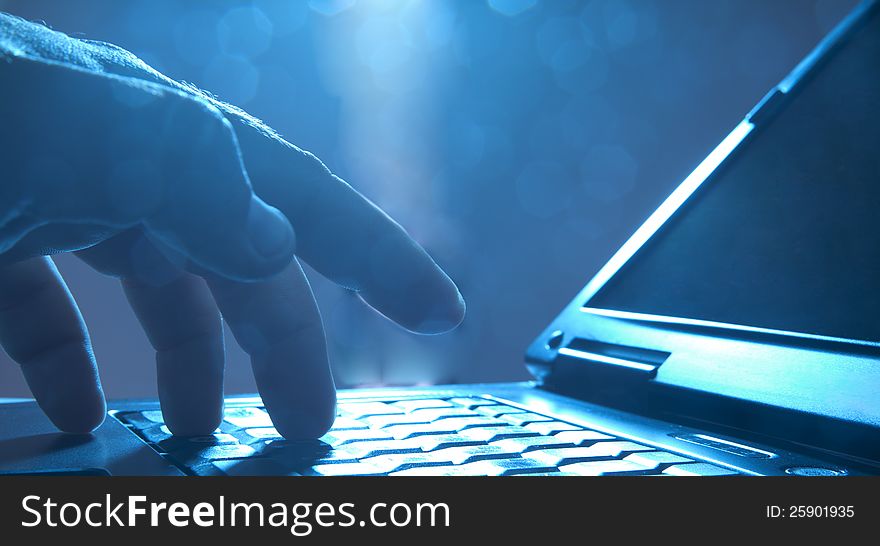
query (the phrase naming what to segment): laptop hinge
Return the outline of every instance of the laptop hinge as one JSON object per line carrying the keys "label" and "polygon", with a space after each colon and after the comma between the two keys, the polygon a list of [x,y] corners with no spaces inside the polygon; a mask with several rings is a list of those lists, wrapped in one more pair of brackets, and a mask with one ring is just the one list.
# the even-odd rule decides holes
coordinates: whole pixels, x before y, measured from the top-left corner
{"label": "laptop hinge", "polygon": [[599,374],[606,376],[610,373],[631,379],[640,378],[647,380],[655,377],[658,369],[669,357],[671,353],[644,348],[608,343],[580,338],[575,338],[565,345],[558,348],[553,368],[557,370],[565,369],[566,375],[573,374],[594,375]]}

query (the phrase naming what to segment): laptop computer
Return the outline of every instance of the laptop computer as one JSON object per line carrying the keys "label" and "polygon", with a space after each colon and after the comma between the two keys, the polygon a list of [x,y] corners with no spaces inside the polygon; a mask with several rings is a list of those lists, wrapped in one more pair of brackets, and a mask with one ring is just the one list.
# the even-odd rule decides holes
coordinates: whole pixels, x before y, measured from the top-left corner
{"label": "laptop computer", "polygon": [[880,3],[870,0],[860,5],[739,123],[673,192],[528,348],[525,359],[534,382],[352,390],[339,393],[339,418],[328,434],[316,441],[286,441],[277,432],[257,396],[228,398],[222,424],[212,436],[174,437],[163,424],[157,400],[112,402],[109,419],[90,436],[60,434],[32,401],[0,404],[0,472],[8,474],[179,475],[684,475],[696,476],[759,475],[841,476],[880,473],[880,323],[880,233],[873,219],[880,206],[880,108]]}

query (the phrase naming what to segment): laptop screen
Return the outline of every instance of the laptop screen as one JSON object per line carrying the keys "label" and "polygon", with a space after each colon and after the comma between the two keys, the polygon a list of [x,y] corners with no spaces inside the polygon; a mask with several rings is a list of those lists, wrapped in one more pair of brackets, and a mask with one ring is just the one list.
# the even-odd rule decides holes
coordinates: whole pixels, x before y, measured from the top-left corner
{"label": "laptop screen", "polygon": [[701,320],[866,341],[880,341],[880,68],[880,17],[877,10],[804,81],[785,109],[764,127],[758,127],[726,163],[588,302],[589,307]]}

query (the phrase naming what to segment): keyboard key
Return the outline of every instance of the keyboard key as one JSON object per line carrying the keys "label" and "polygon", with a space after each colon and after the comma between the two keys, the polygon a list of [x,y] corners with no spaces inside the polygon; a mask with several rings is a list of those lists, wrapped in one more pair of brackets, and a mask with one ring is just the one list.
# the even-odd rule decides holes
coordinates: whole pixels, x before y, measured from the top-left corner
{"label": "keyboard key", "polygon": [[[361,462],[368,463],[381,469],[383,473],[388,474],[408,469],[423,468],[452,467],[453,463],[449,461],[447,454],[441,454],[437,452],[424,454],[397,454],[380,456],[372,458],[365,459]],[[479,455],[474,454],[471,460],[479,460]],[[489,457],[488,453],[485,457]]]}
{"label": "keyboard key", "polygon": [[471,417],[460,417],[445,419],[430,423],[424,424],[418,424],[396,425],[386,427],[382,430],[387,432],[397,439],[404,439],[416,436],[430,434],[450,434],[474,427],[505,425],[504,421],[478,416]]}
{"label": "keyboard key", "polygon": [[270,458],[290,465],[298,470],[304,470],[310,467],[329,464],[344,464],[360,462],[358,458],[344,452],[335,450],[326,453],[322,456],[312,457],[292,457],[285,456],[281,457],[275,456],[271,456]]}
{"label": "keyboard key", "polygon": [[543,435],[552,435],[560,432],[574,430],[581,430],[581,427],[579,427],[566,423],[556,421],[554,422],[543,422],[531,423],[523,426],[527,429]]}
{"label": "keyboard key", "polygon": [[685,464],[672,466],[664,470],[663,474],[678,476],[713,476],[738,475],[739,473],[733,470],[706,463],[693,462],[695,463]]}
{"label": "keyboard key", "polygon": [[459,434],[464,437],[473,440],[477,440],[488,443],[508,438],[524,437],[531,436],[537,436],[537,433],[525,429],[521,427],[517,427],[510,425],[498,426],[480,427],[462,430]]}
{"label": "keyboard key", "polygon": [[338,404],[338,409],[341,416],[345,416],[354,419],[360,419],[364,417],[379,415],[400,414],[404,413],[402,409],[383,402],[346,402]]}
{"label": "keyboard key", "polygon": [[544,465],[528,460],[516,458],[516,459],[485,460],[454,466],[420,467],[394,472],[390,475],[413,476],[491,476],[512,475],[542,472],[554,472],[555,468]]}
{"label": "keyboard key", "polygon": [[530,423],[541,422],[546,422],[555,421],[552,418],[545,416],[529,412],[505,414],[499,416],[499,418],[510,423],[518,426],[522,426]]}
{"label": "keyboard key", "polygon": [[596,431],[590,430],[572,430],[570,431],[564,431],[556,433],[553,437],[558,440],[569,442],[575,445],[591,444],[597,441],[617,439],[613,436]]}
{"label": "keyboard key", "polygon": [[486,405],[474,408],[474,411],[490,417],[496,417],[503,415],[517,413],[525,413],[525,410],[511,406],[498,404]]}
{"label": "keyboard key", "polygon": [[498,445],[488,445],[486,446],[468,446],[450,447],[427,453],[427,455],[433,458],[441,458],[449,460],[452,464],[463,464],[486,459],[508,459],[517,457],[517,453]]}
{"label": "keyboard key", "polygon": [[[297,460],[314,460],[326,457],[330,454],[336,451],[328,444],[319,440],[272,440],[263,444],[261,449],[259,449],[261,455],[278,459]],[[349,459],[355,458],[348,455],[344,458]]]}
{"label": "keyboard key", "polygon": [[554,477],[571,476],[581,476],[581,474],[570,472],[564,472],[557,471],[553,472],[544,472],[521,474],[516,475],[519,476],[550,476]]}
{"label": "keyboard key", "polygon": [[183,449],[192,448],[198,448],[213,445],[222,445],[237,444],[238,440],[233,435],[222,433],[216,433],[212,435],[184,437],[176,436],[172,436],[159,442],[158,445],[161,449],[167,452]]}
{"label": "keyboard key", "polygon": [[413,453],[384,455],[362,459],[360,462],[368,464],[385,473],[389,473],[407,468],[458,465],[484,460],[510,458],[512,453],[496,446],[463,446],[443,449],[425,453]]}
{"label": "keyboard key", "polygon": [[164,425],[159,426],[154,426],[150,428],[146,428],[138,431],[139,434],[148,442],[157,444],[165,440],[169,439],[172,435],[169,429]]}
{"label": "keyboard key", "polygon": [[[554,436],[539,436],[531,436],[510,438],[493,441],[491,445],[496,445],[512,452],[521,453],[532,450],[553,448],[576,447],[572,443],[563,441]],[[486,429],[473,429],[477,431]]]}
{"label": "keyboard key", "polygon": [[472,409],[479,406],[496,405],[496,401],[475,397],[457,397],[447,400],[451,403],[465,407],[469,409]]}
{"label": "keyboard key", "polygon": [[144,418],[154,423],[164,424],[164,419],[161,410],[148,410],[140,413]]}
{"label": "keyboard key", "polygon": [[197,476],[223,476],[227,475],[212,463],[202,461],[192,466],[186,467],[184,471],[185,473]]}
{"label": "keyboard key", "polygon": [[619,441],[604,441],[585,447],[546,449],[525,452],[522,457],[538,460],[551,466],[561,466],[567,464],[598,459],[617,458],[633,452],[651,451],[652,448],[631,442]]}
{"label": "keyboard key", "polygon": [[[221,432],[231,434],[238,437],[237,433],[242,432],[242,429],[224,420],[220,424],[216,430],[216,432]],[[242,440],[240,437],[239,439],[241,442]]]}
{"label": "keyboard key", "polygon": [[640,465],[630,461],[622,460],[605,460],[603,461],[596,461],[582,462],[566,465],[559,467],[560,472],[571,473],[578,475],[585,476],[643,474],[649,473],[653,468]]}
{"label": "keyboard key", "polygon": [[417,436],[408,440],[413,442],[418,445],[422,451],[431,451],[451,447],[471,445],[479,445],[484,443],[484,441],[467,437],[462,433],[472,431],[485,430],[492,427],[481,427],[477,428],[468,429],[460,434],[444,434]]}
{"label": "keyboard key", "polygon": [[283,438],[274,427],[265,427],[261,428],[248,428],[243,431],[246,436],[246,441],[283,439]]}
{"label": "keyboard key", "polygon": [[347,430],[364,429],[369,428],[369,424],[349,417],[340,416],[336,418],[331,430]]}
{"label": "keyboard key", "polygon": [[394,402],[393,405],[402,409],[407,412],[411,412],[423,409],[446,408],[451,408],[455,406],[446,400],[436,399],[415,399],[413,400],[405,400]]}
{"label": "keyboard key", "polygon": [[211,465],[224,474],[231,476],[276,476],[291,475],[295,476],[300,474],[283,464],[275,460],[263,458],[250,458],[248,459],[224,460],[212,462]]}
{"label": "keyboard key", "polygon": [[432,461],[443,461],[458,465],[486,459],[510,458],[516,456],[516,454],[500,446],[490,445],[481,445],[477,446],[463,446],[446,448],[426,453],[422,456]]}
{"label": "keyboard key", "polygon": [[346,453],[356,459],[360,459],[378,455],[398,453],[421,453],[423,450],[419,440],[428,436],[424,437],[411,438],[404,440],[383,440],[361,441],[337,446],[334,450]]}
{"label": "keyboard key", "polygon": [[452,464],[448,461],[444,460],[437,461],[432,458],[427,458],[423,453],[404,453],[402,454],[393,454],[381,455],[363,459],[359,462],[372,466],[383,474],[387,474],[394,471],[420,466],[428,466],[447,465]]}
{"label": "keyboard key", "polygon": [[439,434],[450,434],[458,432],[458,425],[447,420],[444,424],[433,423],[415,424],[393,425],[387,427],[381,430],[387,431],[396,439],[406,439],[422,435]]}
{"label": "keyboard key", "polygon": [[421,467],[411,468],[399,471],[390,472],[390,476],[463,476],[476,475],[466,466],[431,466],[427,467]]}
{"label": "keyboard key", "polygon": [[139,430],[156,426],[157,423],[143,416],[141,412],[120,412],[113,415],[118,419],[124,423],[130,425]]}
{"label": "keyboard key", "polygon": [[434,434],[411,437],[399,440],[387,440],[361,441],[337,446],[334,450],[344,452],[356,458],[364,458],[377,455],[399,453],[421,453],[451,447],[474,445],[481,445],[482,442],[468,439],[456,434]]}
{"label": "keyboard key", "polygon": [[[212,446],[194,450],[183,450],[192,455],[196,455],[202,459],[211,460],[216,460],[238,458],[243,458],[252,456],[256,453],[253,448],[239,444],[233,444],[229,445],[224,445]],[[177,457],[181,452],[170,452],[170,457]]]}
{"label": "keyboard key", "polygon": [[479,414],[465,408],[451,407],[446,408],[429,408],[419,409],[412,412],[409,415],[419,419],[424,419],[428,422],[438,421],[437,420],[455,417],[470,417],[474,416],[479,417],[483,417]]}
{"label": "keyboard key", "polygon": [[353,462],[351,463],[341,463],[317,465],[303,472],[306,475],[339,476],[358,475],[383,475],[387,473],[381,468],[361,462]]}
{"label": "keyboard key", "polygon": [[354,442],[370,440],[383,440],[392,438],[391,434],[381,430],[371,429],[358,429],[354,430],[348,430],[330,431],[320,439],[331,446],[337,446]]}
{"label": "keyboard key", "polygon": [[190,444],[205,445],[218,445],[239,443],[238,442],[235,437],[229,434],[223,433],[213,433],[215,434],[204,436],[174,437],[174,438]]}
{"label": "keyboard key", "polygon": [[256,454],[255,450],[249,446],[238,444],[205,447],[200,449],[185,449],[169,452],[169,458],[175,462],[187,466],[194,466],[204,461],[211,461],[227,459],[234,459],[251,457]]}
{"label": "keyboard key", "polygon": [[362,417],[362,421],[374,428],[383,428],[390,425],[401,424],[423,424],[431,422],[430,415],[423,416],[416,413],[410,414],[391,414]]}
{"label": "keyboard key", "polygon": [[476,415],[474,416],[467,416],[457,417],[439,420],[432,424],[440,426],[451,426],[455,427],[457,431],[461,431],[475,427],[506,426],[510,426],[502,420]]}
{"label": "keyboard key", "polygon": [[224,412],[224,420],[239,428],[249,428],[272,427],[274,426],[267,412],[261,409],[253,407],[227,407]]}
{"label": "keyboard key", "polygon": [[687,463],[692,463],[697,461],[683,456],[668,452],[658,451],[635,453],[628,456],[624,459],[641,465],[657,467],[665,465]]}

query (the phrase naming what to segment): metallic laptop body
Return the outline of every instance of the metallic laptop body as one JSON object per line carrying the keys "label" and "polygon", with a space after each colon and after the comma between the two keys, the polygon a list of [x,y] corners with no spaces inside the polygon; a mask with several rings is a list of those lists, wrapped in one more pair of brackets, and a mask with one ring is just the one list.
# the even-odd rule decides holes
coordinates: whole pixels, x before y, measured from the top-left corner
{"label": "metallic laptop body", "polygon": [[229,398],[223,423],[212,437],[173,438],[164,427],[157,401],[116,402],[106,422],[91,436],[59,434],[32,401],[0,404],[0,473],[164,475],[365,475],[843,475],[880,474],[880,334],[880,321],[868,315],[880,292],[880,231],[865,222],[871,210],[880,210],[879,113],[876,105],[880,92],[880,4],[870,1],[859,6],[714,149],[527,349],[526,362],[536,381],[525,383],[341,391],[337,425],[319,441],[287,442],[278,436],[258,398]]}

